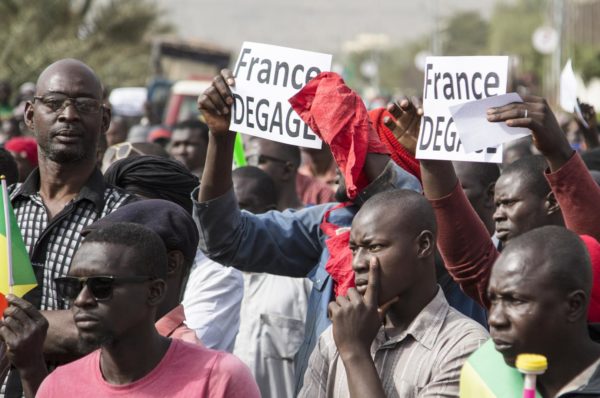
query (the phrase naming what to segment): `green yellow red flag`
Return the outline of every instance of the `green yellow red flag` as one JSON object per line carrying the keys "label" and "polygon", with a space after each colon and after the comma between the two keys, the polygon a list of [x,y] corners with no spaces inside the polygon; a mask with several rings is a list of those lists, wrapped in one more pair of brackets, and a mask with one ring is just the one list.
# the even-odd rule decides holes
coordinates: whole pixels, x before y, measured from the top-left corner
{"label": "green yellow red flag", "polygon": [[1,183],[2,187],[0,201],[0,294],[5,295],[10,293],[21,297],[30,290],[34,288],[37,284],[29,256],[13,211],[8,194],[4,176],[0,176]]}

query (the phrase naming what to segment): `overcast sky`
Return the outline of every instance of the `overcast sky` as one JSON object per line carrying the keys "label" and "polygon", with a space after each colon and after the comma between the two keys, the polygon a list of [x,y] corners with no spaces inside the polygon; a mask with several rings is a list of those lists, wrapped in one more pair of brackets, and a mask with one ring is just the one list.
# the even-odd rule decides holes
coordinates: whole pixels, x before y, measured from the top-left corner
{"label": "overcast sky", "polygon": [[393,44],[419,37],[432,31],[435,25],[435,14],[439,14],[439,20],[460,10],[477,10],[485,17],[489,17],[496,0],[371,0],[367,1],[347,0],[156,0],[165,12],[166,19],[174,24],[180,36],[210,42],[221,46],[237,54],[243,41],[254,41],[303,49],[333,53],[339,52],[343,42],[354,39],[360,33],[388,34]]}

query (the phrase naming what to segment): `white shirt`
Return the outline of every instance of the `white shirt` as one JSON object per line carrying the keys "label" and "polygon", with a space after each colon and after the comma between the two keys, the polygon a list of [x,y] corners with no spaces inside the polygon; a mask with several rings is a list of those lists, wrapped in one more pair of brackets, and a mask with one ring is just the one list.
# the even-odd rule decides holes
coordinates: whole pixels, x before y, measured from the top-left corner
{"label": "white shirt", "polygon": [[240,328],[233,353],[237,356],[249,367],[257,382],[263,398],[293,397],[295,388],[294,359],[304,339],[305,323],[309,295],[312,287],[308,279],[296,278],[260,273],[244,273],[244,298],[242,304]]}
{"label": "white shirt", "polygon": [[223,266],[211,260],[198,249],[186,287],[183,300],[184,311],[187,326],[195,331],[197,336],[206,347],[223,351],[232,352],[240,324],[240,311],[244,285],[242,273],[237,269]]}

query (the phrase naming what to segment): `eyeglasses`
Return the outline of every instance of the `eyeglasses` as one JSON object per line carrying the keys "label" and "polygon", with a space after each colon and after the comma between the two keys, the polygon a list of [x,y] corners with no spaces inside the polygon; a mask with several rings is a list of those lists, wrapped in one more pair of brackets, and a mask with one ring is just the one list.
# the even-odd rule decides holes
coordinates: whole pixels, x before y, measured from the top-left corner
{"label": "eyeglasses", "polygon": [[50,94],[43,96],[34,96],[33,99],[42,102],[42,104],[52,112],[62,112],[69,104],[73,105],[78,112],[82,114],[91,114],[99,112],[102,106],[102,102],[93,98],[85,97],[78,97],[74,98],[61,94],[56,93],[54,94]]}
{"label": "eyeglasses", "polygon": [[128,157],[132,152],[141,155],[145,155],[137,149],[129,142],[123,142],[111,146],[107,149],[105,153],[105,157],[114,161],[123,159]]}
{"label": "eyeglasses", "polygon": [[57,293],[63,299],[67,301],[74,301],[86,285],[96,301],[106,301],[111,299],[115,284],[136,283],[140,283],[155,279],[154,277],[146,276],[131,276],[125,277],[109,276],[76,277],[68,276],[63,277],[58,277],[54,279]]}
{"label": "eyeglasses", "polygon": [[281,159],[278,158],[260,154],[253,154],[255,155],[251,155],[247,156],[246,161],[247,159],[247,164],[251,166],[258,166],[266,163],[269,161],[280,163],[281,163],[287,166],[291,166],[292,164],[291,162]]}

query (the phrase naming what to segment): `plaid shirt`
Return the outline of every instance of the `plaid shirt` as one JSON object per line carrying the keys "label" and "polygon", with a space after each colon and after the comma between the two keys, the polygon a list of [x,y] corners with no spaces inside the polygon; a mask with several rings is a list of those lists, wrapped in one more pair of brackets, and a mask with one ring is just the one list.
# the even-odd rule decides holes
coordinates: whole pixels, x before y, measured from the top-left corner
{"label": "plaid shirt", "polygon": [[39,285],[24,297],[42,310],[68,309],[67,303],[57,297],[53,282],[54,278],[66,275],[70,268],[71,261],[82,240],[80,233],[83,228],[132,200],[132,196],[119,189],[106,185],[99,170],[94,171],[75,199],[69,202],[60,213],[50,220],[39,192],[40,180],[39,170],[35,169],[24,183],[11,186],[11,200],[18,223],[31,259]]}

